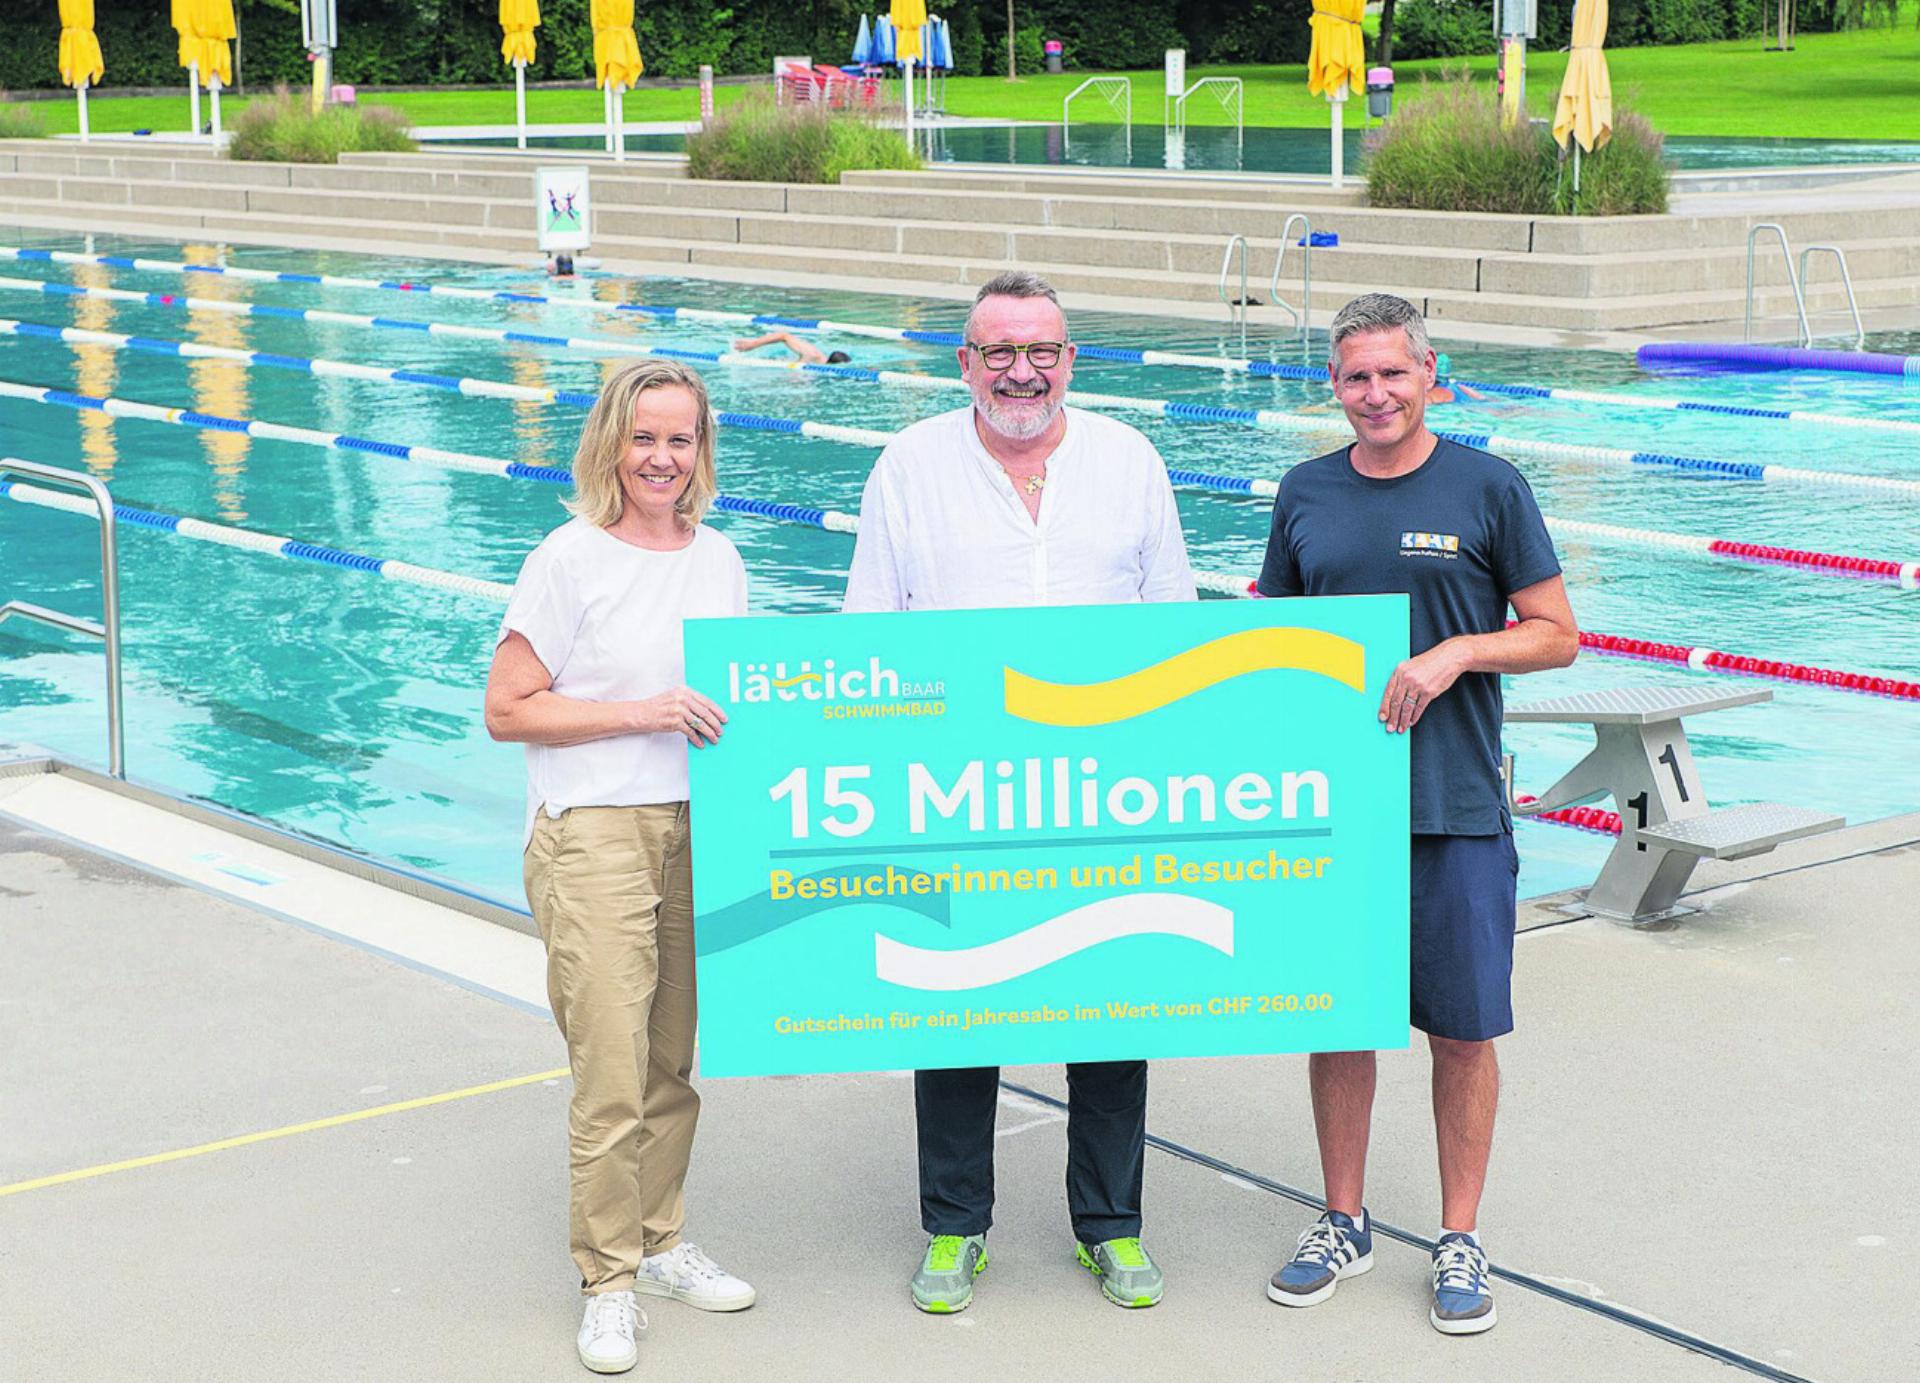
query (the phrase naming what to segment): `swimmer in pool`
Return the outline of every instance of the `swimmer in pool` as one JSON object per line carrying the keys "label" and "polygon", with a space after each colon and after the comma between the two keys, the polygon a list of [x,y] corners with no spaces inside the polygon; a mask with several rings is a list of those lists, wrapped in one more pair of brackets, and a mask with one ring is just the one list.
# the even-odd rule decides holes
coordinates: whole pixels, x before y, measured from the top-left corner
{"label": "swimmer in pool", "polygon": [[1451,367],[1449,357],[1442,352],[1436,359],[1436,382],[1427,392],[1427,402],[1431,404],[1443,404],[1457,402],[1456,390],[1476,402],[1485,400],[1485,394],[1461,383],[1450,381]]}
{"label": "swimmer in pool", "polygon": [[732,343],[734,351],[746,353],[771,345],[782,345],[805,364],[841,364],[850,362],[850,357],[845,351],[823,352],[816,346],[786,330],[776,330],[757,337],[737,339]]}

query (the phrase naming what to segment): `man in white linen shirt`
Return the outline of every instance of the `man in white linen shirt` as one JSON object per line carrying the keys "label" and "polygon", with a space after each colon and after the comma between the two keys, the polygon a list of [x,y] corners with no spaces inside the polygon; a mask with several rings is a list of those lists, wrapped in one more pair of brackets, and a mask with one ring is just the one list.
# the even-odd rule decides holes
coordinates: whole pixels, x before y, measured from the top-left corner
{"label": "man in white linen shirt", "polygon": [[[843,607],[850,612],[1193,600],[1197,596],[1166,466],[1148,439],[1124,423],[1065,405],[1075,352],[1056,293],[1035,274],[1013,271],[980,288],[957,356],[973,402],[905,428],[882,452],[863,491],[859,531]],[[1123,1307],[1152,1306],[1163,1296],[1162,1275],[1140,1243],[1147,1067],[1144,1061],[1070,1063],[1067,1190],[1078,1261],[1096,1275],[1107,1299]],[[916,1307],[939,1315],[964,1310],[987,1260],[985,1238],[992,1216],[998,1067],[916,1072],[915,1085],[922,1222],[931,1242],[910,1287]]]}

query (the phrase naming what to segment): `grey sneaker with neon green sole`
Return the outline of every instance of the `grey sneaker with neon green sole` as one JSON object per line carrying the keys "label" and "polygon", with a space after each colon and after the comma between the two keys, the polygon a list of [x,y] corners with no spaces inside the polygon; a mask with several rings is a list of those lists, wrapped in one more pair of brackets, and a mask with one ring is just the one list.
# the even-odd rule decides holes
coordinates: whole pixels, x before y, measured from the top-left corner
{"label": "grey sneaker with neon green sole", "polygon": [[914,1305],[922,1311],[933,1314],[950,1314],[964,1310],[972,1301],[974,1280],[989,1266],[984,1236],[933,1235],[930,1239],[923,1261],[910,1284]]}
{"label": "grey sneaker with neon green sole", "polygon": [[1124,1308],[1145,1308],[1157,1304],[1164,1296],[1164,1277],[1137,1237],[1113,1239],[1090,1245],[1082,1243],[1076,1246],[1076,1260],[1099,1279],[1103,1293],[1109,1301]]}

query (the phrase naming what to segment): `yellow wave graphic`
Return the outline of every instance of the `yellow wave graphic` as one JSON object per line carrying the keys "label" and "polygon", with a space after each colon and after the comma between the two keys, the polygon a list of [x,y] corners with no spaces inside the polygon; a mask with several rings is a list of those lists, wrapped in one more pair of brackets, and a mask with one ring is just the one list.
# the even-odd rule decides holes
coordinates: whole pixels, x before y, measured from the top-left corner
{"label": "yellow wave graphic", "polygon": [[822,674],[815,672],[809,672],[782,678],[772,679],[771,685],[777,688],[784,688],[808,682],[819,682],[824,680]]}
{"label": "yellow wave graphic", "polygon": [[1204,643],[1130,674],[1100,682],[1079,685],[1054,683],[1032,678],[1009,667],[1005,669],[1005,709],[1010,716],[1036,723],[1059,726],[1088,726],[1110,724],[1140,716],[1232,678],[1249,673],[1270,670],[1296,670],[1316,673],[1363,692],[1365,681],[1365,648],[1358,642],[1320,630],[1295,627],[1270,627],[1243,631]]}

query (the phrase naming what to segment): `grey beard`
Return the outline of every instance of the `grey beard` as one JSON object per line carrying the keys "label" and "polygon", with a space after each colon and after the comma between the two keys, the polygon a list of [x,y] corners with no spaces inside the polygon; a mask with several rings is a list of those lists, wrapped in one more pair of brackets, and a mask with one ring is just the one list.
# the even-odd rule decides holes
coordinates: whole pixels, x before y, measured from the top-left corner
{"label": "grey beard", "polygon": [[1043,394],[1044,407],[1011,409],[1002,406],[996,397],[990,393],[986,401],[980,404],[981,411],[989,427],[996,433],[1012,441],[1032,441],[1043,435],[1060,412],[1063,404],[1056,398]]}

